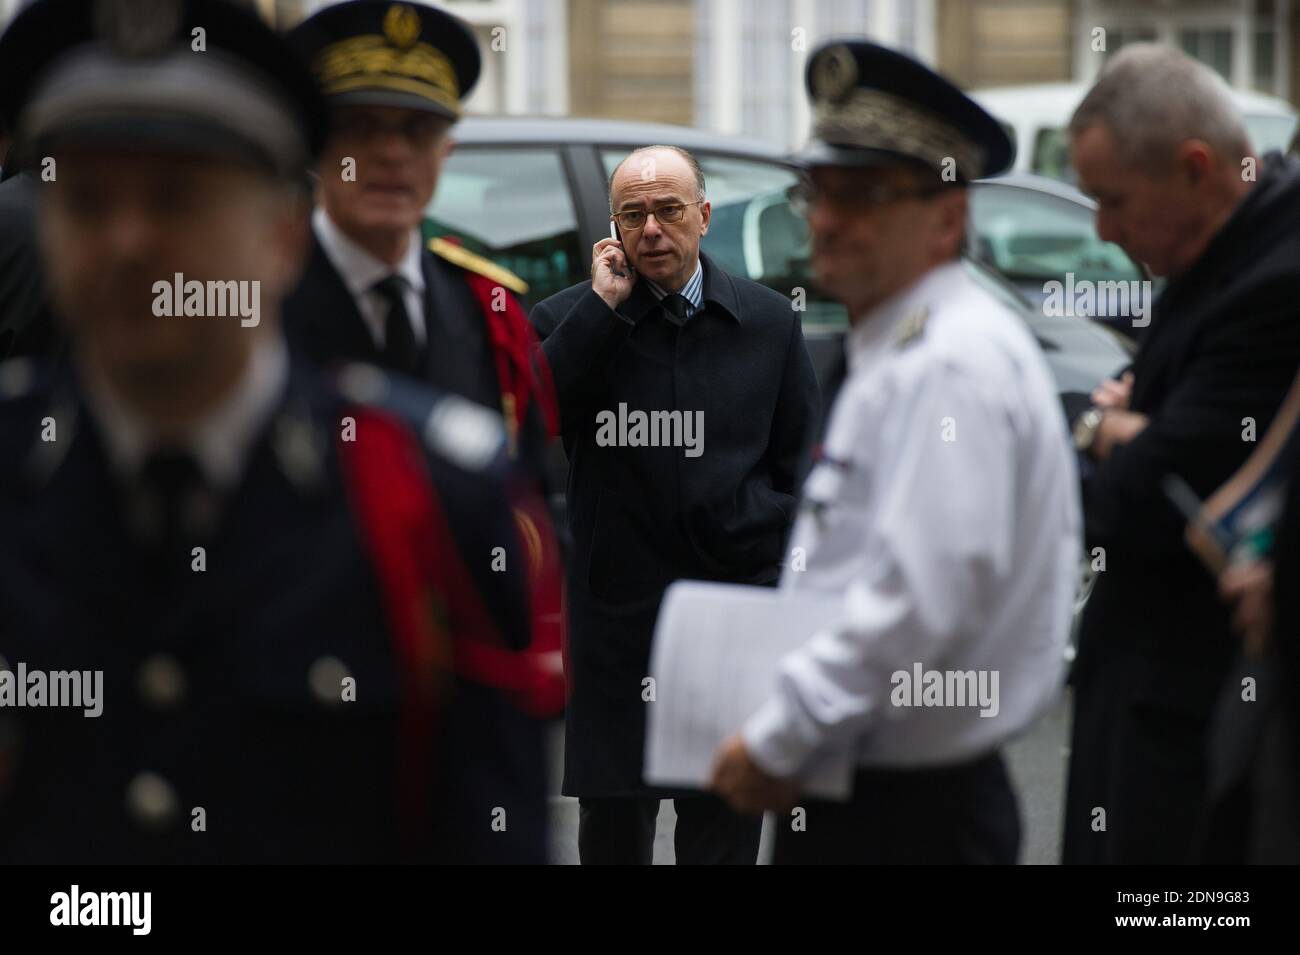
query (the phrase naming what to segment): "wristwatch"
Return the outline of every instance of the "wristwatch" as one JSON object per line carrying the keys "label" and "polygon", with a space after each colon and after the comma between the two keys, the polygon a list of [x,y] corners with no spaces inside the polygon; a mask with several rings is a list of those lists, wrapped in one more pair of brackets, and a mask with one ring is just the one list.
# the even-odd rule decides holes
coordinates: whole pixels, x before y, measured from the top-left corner
{"label": "wristwatch", "polygon": [[1076,449],[1082,452],[1089,452],[1094,442],[1105,413],[1102,409],[1091,407],[1081,414],[1075,423],[1073,430],[1073,438]]}

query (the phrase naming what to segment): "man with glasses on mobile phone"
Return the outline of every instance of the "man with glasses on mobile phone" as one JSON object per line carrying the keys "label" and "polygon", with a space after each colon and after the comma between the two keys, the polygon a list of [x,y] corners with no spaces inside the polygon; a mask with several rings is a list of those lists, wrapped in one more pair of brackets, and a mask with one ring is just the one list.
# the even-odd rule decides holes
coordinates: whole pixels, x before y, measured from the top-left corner
{"label": "man with glasses on mobile phone", "polygon": [[[834,620],[785,657],[769,699],[719,748],[713,788],[740,812],[776,811],[776,863],[1014,863],[1020,828],[1015,796],[999,749],[1054,701],[1060,688],[1080,543],[1077,477],[1055,386],[1035,341],[1018,316],[976,283],[959,260],[967,219],[967,183],[1009,166],[1013,147],[997,122],[949,82],[910,57],[864,41],[845,40],[823,47],[809,61],[808,85],[815,113],[813,139],[804,153],[811,181],[802,196],[812,240],[811,264],[821,286],[848,307],[847,370],[803,498],[791,544],[806,554],[806,569],[784,574],[783,589],[825,596],[840,608]],[[856,769],[850,802],[831,802],[801,794],[800,777],[818,758],[847,755]]]}
{"label": "man with glasses on mobile phone", "polygon": [[654,686],[647,678],[652,630],[667,585],[680,578],[770,584],[778,578],[795,506],[800,467],[818,408],[817,387],[796,311],[789,300],[754,281],[727,273],[699,249],[711,219],[703,172],[690,154],[673,146],[651,146],[629,154],[610,177],[610,209],[618,238],[602,238],[593,248],[592,278],[539,303],[531,313],[555,380],[569,460],[568,515],[574,544],[568,589],[570,704],[567,712],[564,793],[579,797],[579,851],[582,863],[650,863],[660,797],[675,797],[677,862],[753,864],[757,853],[760,823],[732,813],[714,796],[653,790],[642,781],[646,709],[654,703]]}

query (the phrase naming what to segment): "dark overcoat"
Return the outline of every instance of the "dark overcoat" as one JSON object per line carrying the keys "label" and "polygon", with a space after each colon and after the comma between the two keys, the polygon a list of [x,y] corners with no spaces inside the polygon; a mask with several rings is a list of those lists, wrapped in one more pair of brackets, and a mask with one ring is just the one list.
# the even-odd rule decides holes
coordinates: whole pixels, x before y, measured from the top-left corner
{"label": "dark overcoat", "polygon": [[[564,793],[587,796],[644,792],[642,776],[646,707],[651,705],[646,680],[654,621],[665,589],[672,581],[684,578],[771,585],[779,577],[786,538],[795,514],[800,465],[818,412],[818,389],[802,335],[800,315],[786,298],[756,282],[730,275],[704,257],[703,308],[678,327],[641,281],[615,312],[584,281],[537,304],[530,313],[554,377],[569,460],[568,520],[573,542],[568,591],[570,701],[567,715]],[[608,425],[633,412],[703,413],[698,455],[685,446],[633,446],[634,431]],[[622,429],[626,443],[608,443]],[[686,441],[685,423],[676,436]]]}
{"label": "dark overcoat", "polygon": [[1105,561],[1082,621],[1075,675],[1075,709],[1065,822],[1064,861],[1074,863],[1178,863],[1188,860],[1205,799],[1207,724],[1237,647],[1216,582],[1185,546],[1183,521],[1161,488],[1166,475],[1178,475],[1203,499],[1220,486],[1258,445],[1300,365],[1300,166],[1275,154],[1262,163],[1259,181],[1189,269],[1169,283],[1153,309],[1150,326],[1136,356],[1131,408],[1150,417],[1148,428],[1098,466],[1084,459],[1083,495],[1087,548],[1103,548]]}

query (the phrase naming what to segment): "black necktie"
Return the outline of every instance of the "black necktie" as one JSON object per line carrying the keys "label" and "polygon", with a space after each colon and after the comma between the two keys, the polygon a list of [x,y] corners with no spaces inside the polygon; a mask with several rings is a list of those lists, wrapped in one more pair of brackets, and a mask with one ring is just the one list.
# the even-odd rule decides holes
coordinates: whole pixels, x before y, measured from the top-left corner
{"label": "black necktie", "polygon": [[418,351],[410,317],[405,304],[403,279],[396,275],[390,275],[374,285],[374,289],[388,304],[384,342],[380,360],[385,367],[406,374],[415,374],[418,370]]}
{"label": "black necktie", "polygon": [[198,463],[189,452],[163,448],[150,453],[143,463],[137,479],[134,514],[136,529],[143,543],[160,557],[177,558],[210,533],[214,517],[214,503]]}
{"label": "black necktie", "polygon": [[661,301],[667,320],[679,327],[685,323],[689,315],[691,304],[681,293],[667,293]]}

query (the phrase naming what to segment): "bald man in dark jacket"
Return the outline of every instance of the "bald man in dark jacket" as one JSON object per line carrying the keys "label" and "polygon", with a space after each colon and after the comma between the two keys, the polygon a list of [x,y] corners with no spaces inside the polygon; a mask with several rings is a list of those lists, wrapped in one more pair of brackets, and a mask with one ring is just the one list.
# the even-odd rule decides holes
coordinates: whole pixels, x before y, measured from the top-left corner
{"label": "bald man in dark jacket", "polygon": [[[818,409],[817,385],[791,301],[758,283],[728,274],[697,249],[710,215],[697,165],[683,152],[658,149],[632,155],[655,162],[654,179],[641,179],[625,160],[625,178],[615,173],[615,211],[642,213],[621,226],[623,243],[603,239],[594,250],[595,281],[578,284],[536,305],[531,314],[554,376],[569,460],[568,515],[574,545],[569,573],[569,703],[563,792],[581,798],[579,845],[582,862],[650,862],[660,796],[671,795],[648,787],[642,779],[650,643],[659,604],[669,583],[684,578],[763,584],[776,583],[795,510],[800,466]],[[736,816],[712,795],[676,799],[678,862],[754,863],[759,821]],[[657,434],[655,412],[672,425]],[[649,447],[652,436],[670,444]]]}

